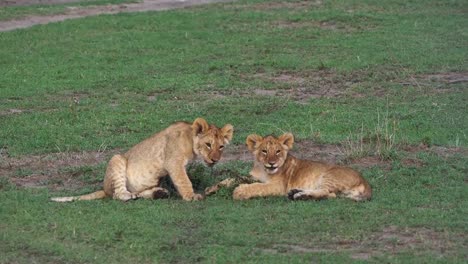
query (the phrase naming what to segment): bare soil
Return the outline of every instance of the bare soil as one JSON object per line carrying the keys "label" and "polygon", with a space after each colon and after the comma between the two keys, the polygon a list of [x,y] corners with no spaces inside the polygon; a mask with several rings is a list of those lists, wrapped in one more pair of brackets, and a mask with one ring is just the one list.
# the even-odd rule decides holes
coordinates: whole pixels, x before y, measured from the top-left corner
{"label": "bare soil", "polygon": [[301,9],[306,8],[312,6],[320,6],[324,3],[323,2],[322,0],[313,0],[309,1],[305,1],[283,2],[275,2],[269,3],[269,2],[254,4],[256,5],[248,6],[254,10],[264,10],[285,9]]}
{"label": "bare soil", "polygon": [[0,2],[0,7],[9,6],[19,6],[38,5],[46,5],[61,4],[78,2],[81,0],[4,0]]}
{"label": "bare soil", "polygon": [[[259,79],[276,84],[277,88],[270,89],[258,88],[253,87],[250,93],[243,94],[236,91],[212,92],[216,97],[233,96],[278,96],[300,103],[306,103],[312,98],[330,98],[345,97],[360,98],[372,96],[381,97],[388,95],[388,90],[383,87],[376,86],[372,79],[377,77],[369,77],[370,73],[363,70],[345,73],[340,73],[325,67],[322,69],[298,72],[280,72],[273,76],[262,72],[251,75],[240,75],[238,78],[248,80]],[[452,92],[457,88],[456,84],[468,82],[468,72],[446,72],[421,75],[411,76],[406,80],[400,80],[396,77],[392,76],[378,76],[379,79],[383,78],[390,83],[398,83],[405,86],[411,86],[427,94],[435,94],[448,92]]]}
{"label": "bare soil", "polygon": [[[369,77],[367,72],[363,71],[357,71],[340,74],[333,70],[325,68],[320,70],[307,72],[291,73],[284,72],[272,77],[261,73],[253,76],[253,78],[258,78],[268,80],[277,83],[281,83],[290,88],[273,90],[269,93],[280,96],[289,96],[296,101],[301,102],[305,102],[312,98],[321,98],[340,97],[345,96],[359,98],[371,95],[379,97],[387,95],[386,89],[373,85],[372,89],[366,89],[365,93],[361,92],[359,88],[361,86],[369,88]],[[468,82],[468,72],[445,72],[443,73],[424,74],[413,76],[409,76],[407,80],[402,81],[390,76],[386,78],[386,81],[415,87],[420,89],[427,93],[435,94],[449,92],[453,91],[457,87],[452,85]]]}
{"label": "bare soil", "polygon": [[[5,149],[0,149],[0,176],[19,187],[34,187],[47,188],[51,190],[75,190],[88,186],[89,182],[83,181],[83,176],[87,173],[98,179],[95,184],[100,185],[104,175],[107,162],[112,156],[123,151],[116,149],[112,150],[65,153],[56,153],[36,155],[26,155],[19,157],[10,157]],[[291,153],[299,158],[321,161],[330,163],[341,164],[346,160],[346,164],[361,169],[372,167],[378,167],[384,170],[390,170],[392,161],[382,160],[374,156],[364,157],[348,161],[341,145],[325,144],[318,144],[309,140],[301,140],[296,143]],[[422,146],[409,146],[403,149],[406,158],[402,160],[402,165],[410,167],[419,167],[425,164],[415,156],[420,152],[430,152],[445,158],[457,154],[467,154],[465,149],[440,147],[430,147]],[[245,146],[237,146],[233,145],[228,147],[221,162],[238,161],[251,162],[252,154],[248,152]]]}
{"label": "bare soil", "polygon": [[[422,227],[416,228],[402,228],[395,226],[388,226],[382,230],[371,234],[362,241],[352,240],[340,240],[333,243],[324,243],[318,242],[308,245],[282,244],[275,244],[268,248],[258,248],[258,250],[272,254],[291,253],[309,253],[326,252],[330,253],[339,252],[350,252],[353,259],[362,260],[367,260],[385,254],[395,254],[405,252],[417,252],[418,249],[426,249],[430,248],[435,256],[440,257],[446,256],[450,254],[451,244],[461,239],[459,237],[455,238],[446,233]],[[466,234],[460,234],[462,238],[466,238]]]}
{"label": "bare soil", "polygon": [[362,93],[358,88],[366,83],[367,74],[363,71],[357,71],[349,73],[338,73],[334,70],[328,69],[311,70],[300,72],[282,72],[272,75],[261,72],[251,75],[240,74],[237,78],[249,81],[259,79],[276,84],[277,88],[267,89],[259,87],[253,87],[248,91],[229,90],[217,91],[215,87],[207,87],[206,92],[210,97],[223,98],[229,96],[245,97],[260,96],[264,96],[281,97],[287,100],[291,100],[297,103],[302,104],[308,103],[311,98],[326,98],[345,97],[343,96],[358,98],[370,96],[383,96],[384,90],[374,86],[371,92]]}
{"label": "bare soil", "polygon": [[20,187],[47,187],[54,190],[65,189],[77,189],[84,186],[83,182],[79,178],[81,175],[79,168],[87,166],[95,166],[108,161],[112,155],[118,153],[117,149],[112,151],[100,152],[95,151],[91,152],[69,153],[59,153],[36,155],[29,155],[18,157],[8,157],[8,154],[0,152],[0,176],[8,178],[11,182]]}
{"label": "bare soil", "polygon": [[[158,11],[187,7],[197,5],[219,2],[228,2],[232,0],[148,0],[144,0],[138,3],[133,3],[113,5],[90,6],[84,7],[76,6],[68,7],[64,13],[51,15],[34,15],[8,21],[0,21],[0,31],[7,31],[29,27],[40,24],[45,24],[63,21],[69,19],[75,19],[90,16],[94,16],[104,14],[114,14],[126,12],[135,12]],[[9,0],[0,2],[0,7],[5,6],[15,6],[41,4],[60,4],[78,2],[78,0]]]}
{"label": "bare soil", "polygon": [[[275,83],[280,84],[281,89],[269,90],[271,95],[286,97],[300,103],[306,103],[309,99],[313,98],[350,96],[353,97],[363,97],[364,95],[353,90],[354,86],[361,84],[363,77],[361,73],[357,72],[350,74],[339,74],[330,69],[325,69],[321,70],[297,73],[289,72],[283,72],[273,76],[269,76],[263,73],[258,73],[249,78],[261,79]],[[262,90],[255,90],[257,93]]]}
{"label": "bare soil", "polygon": [[423,86],[432,86],[436,85],[436,87],[440,88],[447,85],[461,83],[468,82],[468,72],[448,72],[444,73],[440,73],[422,74],[410,77],[408,80],[401,82],[402,85]]}
{"label": "bare soil", "polygon": [[336,21],[332,20],[322,21],[300,21],[300,22],[285,20],[280,20],[272,23],[271,26],[276,27],[282,29],[287,29],[310,28],[319,28],[323,30],[334,31],[338,32],[351,33],[364,30],[370,30],[374,28],[373,26],[367,25],[365,27],[361,26],[354,26],[350,24]]}

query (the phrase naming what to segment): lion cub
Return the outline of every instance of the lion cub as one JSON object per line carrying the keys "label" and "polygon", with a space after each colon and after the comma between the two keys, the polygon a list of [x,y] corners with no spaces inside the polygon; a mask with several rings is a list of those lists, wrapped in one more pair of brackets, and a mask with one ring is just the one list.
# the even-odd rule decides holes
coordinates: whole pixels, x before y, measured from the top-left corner
{"label": "lion cub", "polygon": [[250,173],[252,177],[261,183],[243,184],[239,185],[234,191],[233,195],[234,199],[248,199],[254,197],[287,195],[291,200],[297,200],[335,198],[338,193],[356,201],[370,200],[372,193],[371,187],[363,177],[356,171],[351,168],[327,164],[320,162],[298,159],[288,153],[294,142],[294,138],[291,133],[287,133],[277,138],[271,136],[263,137],[254,134],[248,136],[246,141],[248,149],[253,153],[255,158],[253,168]]}
{"label": "lion cub", "polygon": [[77,200],[90,200],[110,197],[124,201],[139,198],[150,198],[155,199],[168,197],[168,191],[158,186],[162,177],[169,175],[178,192],[185,201],[204,199],[202,195],[195,194],[185,168],[189,161],[193,160],[197,157],[201,157],[208,166],[212,166],[220,160],[224,147],[233,138],[233,125],[227,124],[221,129],[209,124],[202,118],[197,118],[192,124],[184,122],[177,122],[158,133],[136,145],[123,155],[115,155],[109,162],[104,180],[104,189],[90,194],[72,197],[56,197],[51,200],[58,202],[65,202]]}

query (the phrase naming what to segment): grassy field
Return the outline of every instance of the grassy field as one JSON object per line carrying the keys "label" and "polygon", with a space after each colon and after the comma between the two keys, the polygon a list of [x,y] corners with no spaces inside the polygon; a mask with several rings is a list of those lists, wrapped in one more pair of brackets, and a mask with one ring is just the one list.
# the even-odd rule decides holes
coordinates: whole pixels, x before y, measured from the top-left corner
{"label": "grassy field", "polygon": [[[467,4],[463,1],[349,1],[266,1],[248,0],[168,11],[97,16],[0,33],[0,253],[0,263],[116,263],[291,263],[314,262],[466,263],[468,259],[468,168],[467,164],[468,124],[468,57]],[[230,123],[235,127],[234,143],[226,148],[226,155],[244,157],[218,165],[212,170],[196,164],[188,168],[198,191],[226,177],[248,174],[251,162],[243,146],[247,134],[294,133],[298,141],[293,151],[296,155],[347,164],[360,170],[374,189],[373,201],[361,203],[340,199],[316,202],[291,202],[282,197],[237,202],[231,199],[231,190],[225,190],[201,202],[185,203],[174,192],[168,200],[121,202],[110,200],[61,204],[49,202],[50,196],[80,194],[99,189],[108,159],[177,120],[193,121],[199,115],[218,125]],[[40,6],[21,11],[36,15]],[[0,19],[8,19],[4,9],[0,13]]]}
{"label": "grassy field", "polygon": [[[0,8],[0,21],[6,21],[14,19],[20,19],[28,16],[39,15],[54,15],[61,14],[67,10],[67,8],[74,7],[98,6],[105,5],[113,4],[132,3],[138,2],[138,0],[77,0],[74,2],[70,1],[70,3],[43,5],[45,4],[27,5],[19,5],[7,6]],[[16,2],[15,0],[11,0],[10,2]]]}

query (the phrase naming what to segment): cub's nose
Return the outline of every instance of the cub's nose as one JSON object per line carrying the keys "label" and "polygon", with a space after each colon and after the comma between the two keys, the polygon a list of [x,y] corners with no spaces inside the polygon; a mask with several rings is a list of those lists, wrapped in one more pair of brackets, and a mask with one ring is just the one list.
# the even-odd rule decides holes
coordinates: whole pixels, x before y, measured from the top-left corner
{"label": "cub's nose", "polygon": [[275,163],[276,162],[268,162],[269,165],[273,166]]}
{"label": "cub's nose", "polygon": [[211,158],[212,163],[214,164],[218,162],[220,160],[217,158]]}

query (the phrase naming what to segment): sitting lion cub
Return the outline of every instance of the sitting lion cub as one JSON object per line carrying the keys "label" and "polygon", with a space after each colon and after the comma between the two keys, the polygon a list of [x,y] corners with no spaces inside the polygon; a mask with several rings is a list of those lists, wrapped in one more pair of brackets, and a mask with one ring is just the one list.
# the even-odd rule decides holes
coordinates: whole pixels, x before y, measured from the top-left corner
{"label": "sitting lion cub", "polygon": [[255,159],[253,168],[250,173],[253,178],[260,181],[260,183],[244,184],[239,185],[234,191],[233,195],[234,199],[248,199],[254,197],[288,195],[289,199],[296,200],[334,198],[339,194],[356,201],[370,200],[372,192],[370,186],[360,174],[351,168],[327,164],[319,162],[298,159],[288,153],[294,142],[294,138],[291,133],[287,133],[277,138],[272,136],[268,136],[264,138],[258,135],[249,135],[246,141],[248,149],[254,154]]}
{"label": "sitting lion cub", "polygon": [[169,175],[174,185],[181,196],[186,201],[203,199],[202,195],[194,193],[191,182],[188,177],[185,167],[189,161],[193,160],[200,155],[208,166],[212,166],[220,160],[224,147],[233,137],[233,126],[229,124],[220,129],[213,125],[209,125],[203,118],[197,118],[192,124],[184,122],[177,122],[160,132],[136,145],[123,155],[115,155],[109,162],[104,180],[104,189],[90,194],[72,197],[56,197],[51,200],[58,202],[65,202],[77,200],[90,200],[110,197],[124,201],[139,198],[168,198],[168,190],[158,187],[162,177]]}

